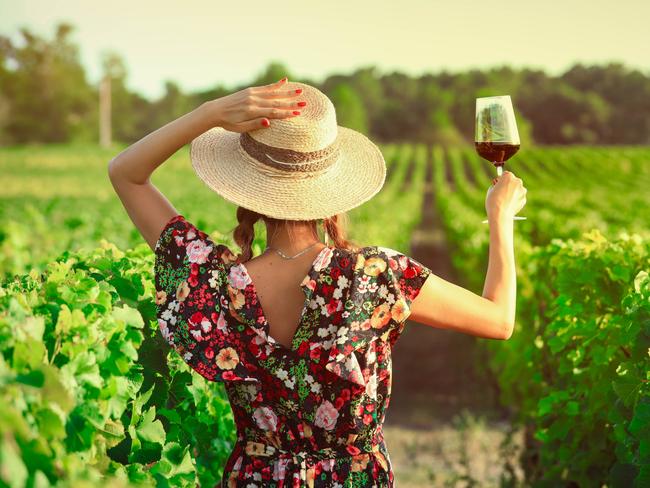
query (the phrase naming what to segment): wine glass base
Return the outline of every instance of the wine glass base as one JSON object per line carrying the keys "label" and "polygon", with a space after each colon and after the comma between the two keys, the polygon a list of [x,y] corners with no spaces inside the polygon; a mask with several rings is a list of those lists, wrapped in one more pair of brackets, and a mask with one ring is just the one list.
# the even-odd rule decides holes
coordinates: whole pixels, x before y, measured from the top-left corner
{"label": "wine glass base", "polygon": [[[527,220],[527,218],[525,217],[519,216],[515,216],[514,215],[513,220]],[[482,223],[487,223],[490,221],[486,220],[483,220]]]}

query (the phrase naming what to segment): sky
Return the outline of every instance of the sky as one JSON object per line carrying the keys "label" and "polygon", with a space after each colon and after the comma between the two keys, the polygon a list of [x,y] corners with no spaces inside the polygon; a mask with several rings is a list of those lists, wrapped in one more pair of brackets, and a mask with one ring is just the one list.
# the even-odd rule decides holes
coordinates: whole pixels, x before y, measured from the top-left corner
{"label": "sky", "polygon": [[227,87],[251,82],[271,61],[283,62],[295,76],[309,78],[318,83],[332,73],[348,74],[360,67],[375,65],[380,73],[399,71],[416,76],[428,72],[453,71],[504,65],[543,69],[550,74],[559,74],[575,63],[596,64],[617,61],[650,75],[650,0],[493,0],[489,1],[383,0],[272,1],[142,0],[0,0],[0,33],[18,42],[21,26],[51,40],[59,20],[71,23],[76,27],[70,39],[80,47],[80,56],[91,83],[100,78],[102,53],[109,50],[117,52],[125,61],[128,73],[127,86],[150,99],[163,95],[165,79],[175,81],[185,91],[203,90],[221,84]]}

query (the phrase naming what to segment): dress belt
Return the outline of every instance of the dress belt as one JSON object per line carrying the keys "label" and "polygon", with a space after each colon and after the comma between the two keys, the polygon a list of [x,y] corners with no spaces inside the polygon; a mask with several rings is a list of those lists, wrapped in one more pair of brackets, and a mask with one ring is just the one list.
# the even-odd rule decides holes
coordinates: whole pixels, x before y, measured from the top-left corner
{"label": "dress belt", "polygon": [[352,446],[359,450],[358,454],[353,454],[347,450],[348,445],[341,448],[325,448],[320,450],[300,451],[284,450],[269,444],[248,440],[245,444],[245,450],[246,454],[255,456],[280,457],[287,457],[292,459],[295,464],[300,465],[300,480],[306,480],[307,476],[307,459],[315,459],[319,460],[328,459],[344,456],[351,457],[379,452],[381,443],[374,444],[369,452],[357,446]]}

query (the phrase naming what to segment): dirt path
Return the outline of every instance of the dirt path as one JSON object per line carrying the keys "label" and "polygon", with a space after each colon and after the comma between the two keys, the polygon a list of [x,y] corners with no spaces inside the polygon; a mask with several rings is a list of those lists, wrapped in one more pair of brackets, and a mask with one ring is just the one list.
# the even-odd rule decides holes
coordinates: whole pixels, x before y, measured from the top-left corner
{"label": "dirt path", "polygon": [[[486,340],[409,321],[393,352],[393,378],[392,395],[384,426],[386,441],[400,488],[436,486],[472,486],[472,479],[480,486],[499,486],[497,482],[504,469],[498,447],[508,430],[507,412],[499,406],[497,399],[498,388],[485,369],[475,366],[486,363],[476,346],[478,341]],[[443,225],[435,210],[435,190],[432,186],[432,163],[430,158],[427,168],[422,221],[413,237],[410,255],[428,267],[437,275],[456,284],[463,286],[452,266]],[[520,445],[519,435],[515,435],[515,444]],[[462,479],[466,484],[455,485]]]}

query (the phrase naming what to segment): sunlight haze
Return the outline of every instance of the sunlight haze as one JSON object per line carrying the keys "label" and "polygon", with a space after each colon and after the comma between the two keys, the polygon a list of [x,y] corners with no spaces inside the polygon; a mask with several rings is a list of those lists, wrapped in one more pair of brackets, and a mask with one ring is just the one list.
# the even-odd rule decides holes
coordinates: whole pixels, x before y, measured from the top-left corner
{"label": "sunlight haze", "polygon": [[587,0],[535,2],[496,1],[483,3],[466,1],[444,2],[431,1],[375,2],[365,1],[299,2],[295,1],[275,2],[248,1],[244,3],[197,0],[192,2],[136,1],[89,2],[28,0],[17,2],[2,0],[0,4],[0,33],[19,40],[19,27],[27,27],[40,35],[51,38],[57,21],[67,21],[76,26],[71,38],[81,46],[81,58],[93,83],[99,78],[101,51],[115,50],[126,62],[129,87],[150,98],[161,96],[165,79],[174,80],[185,90],[205,89],[217,84],[232,85],[249,82],[272,61],[284,62],[294,75],[320,80],[332,73],[348,73],[361,66],[376,65],[380,71],[398,70],[413,75],[445,69],[453,71],[507,64],[514,67],[540,68],[556,75],[576,62],[597,63],[619,61],[647,73],[650,69],[650,28],[650,1],[634,0],[609,1]]}

